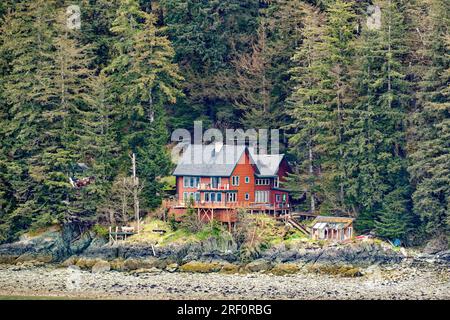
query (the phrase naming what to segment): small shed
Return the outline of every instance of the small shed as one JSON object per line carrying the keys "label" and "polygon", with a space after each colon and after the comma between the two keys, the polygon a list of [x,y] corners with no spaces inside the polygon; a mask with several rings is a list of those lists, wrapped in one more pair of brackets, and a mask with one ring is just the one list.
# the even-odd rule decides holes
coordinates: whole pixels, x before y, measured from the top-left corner
{"label": "small shed", "polygon": [[352,238],[353,234],[353,218],[345,217],[322,216],[318,216],[314,221],[311,231],[311,238],[317,240],[324,240],[343,241]]}

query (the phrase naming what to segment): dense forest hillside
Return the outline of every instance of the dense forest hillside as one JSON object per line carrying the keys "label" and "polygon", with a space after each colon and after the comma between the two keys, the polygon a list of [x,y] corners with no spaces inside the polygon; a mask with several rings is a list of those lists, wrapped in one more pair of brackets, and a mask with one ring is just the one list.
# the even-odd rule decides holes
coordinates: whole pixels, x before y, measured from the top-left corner
{"label": "dense forest hillside", "polygon": [[[411,244],[419,244],[430,238],[450,235],[450,69],[449,0],[78,0],[2,0],[0,8],[0,242],[11,241],[30,228],[36,229],[57,223],[75,223],[85,227],[127,219],[133,212],[130,173],[130,153],[137,154],[141,212],[159,207],[172,167],[169,148],[171,131],[177,128],[192,129],[194,120],[202,120],[204,128],[282,128],[283,150],[294,168],[287,185],[303,210],[357,217],[356,226],[360,232],[374,231],[381,237],[402,239]],[[93,177],[84,188],[73,188],[72,177]],[[70,19],[75,13],[67,10],[72,4],[80,8],[80,28]]]}

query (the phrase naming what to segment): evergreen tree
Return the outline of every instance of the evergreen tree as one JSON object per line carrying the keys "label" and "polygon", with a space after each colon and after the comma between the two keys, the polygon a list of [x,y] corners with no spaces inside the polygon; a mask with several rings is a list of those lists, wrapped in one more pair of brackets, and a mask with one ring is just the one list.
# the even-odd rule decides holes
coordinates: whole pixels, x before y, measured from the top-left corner
{"label": "evergreen tree", "polygon": [[44,142],[44,135],[46,124],[44,116],[45,104],[41,98],[41,85],[49,81],[42,75],[41,70],[48,66],[53,49],[51,43],[54,30],[51,23],[54,18],[55,1],[35,1],[17,4],[16,10],[10,11],[5,17],[2,23],[1,44],[1,56],[7,58],[2,61],[4,74],[2,78],[2,98],[4,108],[2,123],[7,119],[7,126],[2,126],[2,148],[4,171],[2,170],[3,181],[7,181],[11,191],[8,195],[12,198],[11,202],[16,203],[5,215],[3,221],[6,232],[4,237],[8,239],[29,227],[35,217],[37,217],[42,204],[39,205],[36,199],[42,176],[33,164],[32,158],[38,155],[42,150],[41,146]]}
{"label": "evergreen tree", "polygon": [[290,152],[294,154],[298,165],[296,173],[288,178],[288,186],[295,193],[297,198],[301,198],[307,195],[309,202],[308,209],[313,212],[316,210],[316,201],[323,201],[324,195],[320,190],[320,186],[318,174],[320,170],[320,160],[324,150],[320,148],[321,138],[320,134],[323,130],[322,124],[326,119],[327,114],[322,92],[321,81],[323,73],[325,53],[322,47],[322,39],[324,35],[324,17],[318,10],[309,5],[303,5],[301,9],[303,14],[302,42],[292,59],[297,65],[290,70],[293,81],[296,85],[292,94],[288,101],[290,120],[291,124],[286,127],[293,132],[289,140],[291,147]]}
{"label": "evergreen tree", "polygon": [[164,108],[167,104],[176,102],[176,98],[181,95],[179,83],[182,79],[178,72],[178,68],[172,61],[175,53],[167,37],[161,35],[161,31],[156,26],[156,20],[153,14],[146,13],[140,9],[137,1],[133,0],[122,1],[117,13],[117,17],[113,23],[112,31],[116,34],[115,54],[110,64],[106,70],[110,82],[113,95],[117,96],[122,104],[118,121],[120,126],[122,149],[122,166],[123,170],[129,169],[129,160],[128,156],[130,152],[136,153],[138,162],[138,174],[144,182],[144,193],[145,205],[153,207],[160,203],[160,184],[156,179],[169,173],[170,161],[165,145],[169,139],[166,126],[166,117]]}
{"label": "evergreen tree", "polygon": [[164,20],[167,25],[169,34],[176,52],[176,61],[179,65],[185,80],[183,87],[186,98],[180,100],[170,111],[175,121],[170,127],[192,127],[193,120],[200,119],[205,122],[204,126],[214,125],[220,128],[226,128],[239,124],[239,118],[232,106],[236,100],[236,75],[232,61],[241,54],[252,52],[249,44],[254,38],[258,25],[259,0],[235,0],[225,1],[217,0],[207,1],[185,0],[162,0],[161,4],[164,10]]}
{"label": "evergreen tree", "polygon": [[[294,102],[291,114],[295,121],[299,121],[299,134],[290,139],[295,143],[301,140],[308,146],[305,150],[309,154],[303,158],[312,163],[311,159],[316,159],[316,166],[319,179],[314,178],[309,184],[316,184],[323,196],[321,210],[344,213],[348,211],[345,200],[344,184],[345,180],[344,161],[344,134],[345,110],[351,100],[351,92],[349,84],[349,70],[352,57],[352,48],[350,44],[354,37],[355,23],[355,14],[350,2],[339,0],[328,5],[326,12],[326,21],[322,34],[318,34],[317,27],[313,26],[306,30],[305,38],[298,52],[297,60],[301,60],[305,57],[310,59],[292,70],[295,74],[296,80],[301,85],[296,90],[292,98]],[[312,54],[316,55],[320,52],[320,58],[312,60]],[[314,169],[309,173],[309,178],[314,176]]]}
{"label": "evergreen tree", "polygon": [[[346,156],[345,167],[347,174],[346,186],[348,202],[359,216],[356,225],[361,231],[371,230],[379,219],[376,230],[394,227],[389,224],[398,218],[398,225],[403,225],[406,214],[410,213],[406,207],[400,208],[408,203],[408,187],[405,154],[406,113],[409,103],[409,84],[405,79],[403,62],[407,49],[404,36],[406,25],[402,6],[394,1],[377,1],[382,13],[381,27],[364,26],[361,36],[356,43],[358,59],[356,60],[357,70],[354,79],[354,85],[357,89],[359,100],[348,112],[345,152]],[[401,235],[397,232],[396,237],[405,237],[406,227]],[[390,232],[381,232],[386,235]]]}
{"label": "evergreen tree", "polygon": [[449,5],[447,1],[433,0],[427,1],[415,1],[414,6],[422,14],[415,17],[415,31],[419,34],[420,54],[421,60],[417,62],[419,79],[417,87],[418,92],[417,107],[413,113],[413,124],[411,131],[409,172],[411,173],[411,180],[415,189],[413,195],[414,211],[421,216],[426,225],[429,235],[448,234],[449,230],[450,168],[450,105],[449,101],[450,61],[449,51],[450,45],[449,30]]}

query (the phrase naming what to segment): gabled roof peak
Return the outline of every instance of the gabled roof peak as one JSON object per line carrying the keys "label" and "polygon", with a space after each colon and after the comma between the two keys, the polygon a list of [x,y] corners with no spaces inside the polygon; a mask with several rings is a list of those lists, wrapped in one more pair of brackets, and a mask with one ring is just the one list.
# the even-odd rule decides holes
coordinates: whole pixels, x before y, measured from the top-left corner
{"label": "gabled roof peak", "polygon": [[244,145],[233,145],[227,144],[223,145],[213,144],[206,145],[196,144],[190,144],[185,150],[173,174],[177,176],[187,175],[192,176],[230,176],[245,151],[249,151],[250,162],[256,166],[259,175],[264,176],[272,176],[278,174],[278,168],[284,155],[280,154],[273,155],[269,154],[257,154],[253,147],[248,147]]}

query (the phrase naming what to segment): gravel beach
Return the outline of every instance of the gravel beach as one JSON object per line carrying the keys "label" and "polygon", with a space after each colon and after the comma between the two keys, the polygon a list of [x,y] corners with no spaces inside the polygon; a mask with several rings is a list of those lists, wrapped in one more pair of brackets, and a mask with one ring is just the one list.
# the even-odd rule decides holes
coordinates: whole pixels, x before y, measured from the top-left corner
{"label": "gravel beach", "polygon": [[92,299],[390,299],[450,299],[450,276],[448,270],[436,270],[423,268],[391,267],[387,269],[376,269],[370,274],[355,278],[351,278],[302,272],[293,275],[279,276],[258,273],[240,275],[236,274],[230,275],[215,273],[206,274],[157,272],[136,274],[112,271],[101,273],[93,273],[70,268],[60,268],[49,266],[22,268],[15,266],[1,265],[0,270],[0,296],[4,297],[13,296],[58,297]]}

